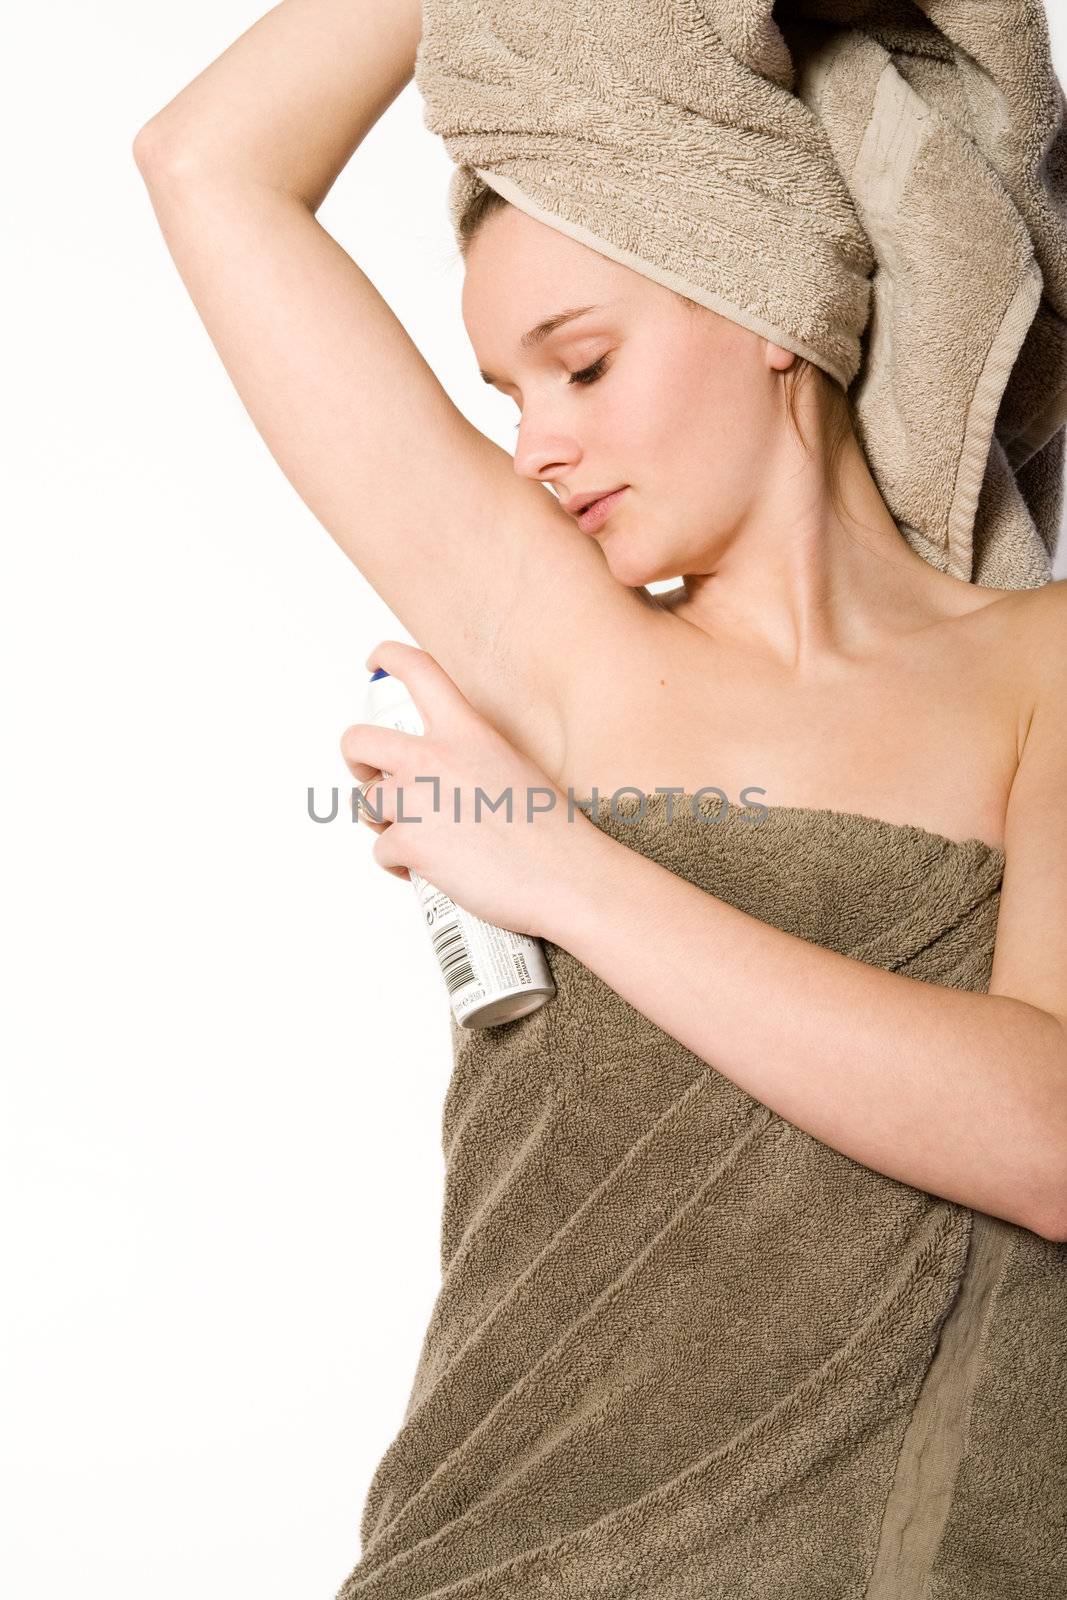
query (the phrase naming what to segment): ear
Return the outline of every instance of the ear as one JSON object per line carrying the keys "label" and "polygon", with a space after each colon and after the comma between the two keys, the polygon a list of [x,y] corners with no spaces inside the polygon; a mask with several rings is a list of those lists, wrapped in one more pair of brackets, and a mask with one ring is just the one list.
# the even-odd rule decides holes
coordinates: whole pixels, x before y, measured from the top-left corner
{"label": "ear", "polygon": [[765,352],[768,365],[773,371],[787,371],[797,360],[796,353],[767,340],[765,344]]}

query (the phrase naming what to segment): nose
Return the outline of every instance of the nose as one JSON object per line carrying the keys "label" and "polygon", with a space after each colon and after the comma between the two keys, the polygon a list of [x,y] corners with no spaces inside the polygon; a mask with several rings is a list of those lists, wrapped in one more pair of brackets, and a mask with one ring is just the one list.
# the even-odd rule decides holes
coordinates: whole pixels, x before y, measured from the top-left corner
{"label": "nose", "polygon": [[560,433],[535,432],[527,425],[525,417],[521,423],[513,460],[516,473],[520,476],[555,485],[557,481],[573,475],[582,454],[580,446],[574,438]]}

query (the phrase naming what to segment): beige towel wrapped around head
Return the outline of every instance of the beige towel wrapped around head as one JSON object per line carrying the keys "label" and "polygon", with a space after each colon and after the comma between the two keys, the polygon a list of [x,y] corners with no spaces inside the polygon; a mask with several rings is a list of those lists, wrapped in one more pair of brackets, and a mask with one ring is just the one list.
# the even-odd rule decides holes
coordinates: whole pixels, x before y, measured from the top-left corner
{"label": "beige towel wrapped around head", "polygon": [[426,0],[415,74],[429,130],[440,134],[456,166],[449,195],[453,224],[484,183],[531,216],[813,361],[849,391],[856,431],[880,491],[909,545],[941,571],[989,587],[1033,588],[1049,580],[1061,516],[1067,389],[1067,106],[1051,63],[1047,19],[1038,0],[540,0]]}

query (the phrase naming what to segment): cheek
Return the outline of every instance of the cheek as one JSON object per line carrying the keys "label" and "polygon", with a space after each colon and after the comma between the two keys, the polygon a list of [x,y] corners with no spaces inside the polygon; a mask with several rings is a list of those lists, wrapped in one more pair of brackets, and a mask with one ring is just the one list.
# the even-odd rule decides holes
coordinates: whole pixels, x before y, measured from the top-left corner
{"label": "cheek", "polygon": [[738,477],[748,479],[768,444],[769,427],[764,390],[740,364],[731,369],[692,371],[671,422],[677,448],[685,451],[698,477],[702,468],[713,473],[720,483]]}
{"label": "cheek", "polygon": [[602,443],[605,460],[612,462],[620,475],[647,486],[656,485],[659,489],[677,473],[679,446],[693,424],[689,409],[692,400],[684,385],[679,385],[671,374],[647,364],[614,391],[604,419],[606,430]]}
{"label": "cheek", "polygon": [[656,503],[672,505],[677,516],[691,503],[702,515],[709,498],[731,504],[751,487],[753,465],[766,445],[768,419],[760,408],[762,391],[739,351],[726,358],[721,351],[713,353],[691,342],[656,356],[650,349],[616,389],[599,421],[603,429],[595,454],[646,490]]}
{"label": "cheek", "polygon": [[641,394],[641,407],[646,428],[656,435],[659,447],[671,452],[684,441],[696,438],[707,441],[720,433],[734,403],[734,383],[721,375],[721,361],[712,362],[701,345],[692,341],[687,345],[675,344],[646,362]]}
{"label": "cheek", "polygon": [[643,398],[644,455],[659,485],[672,484],[672,497],[676,502],[693,492],[701,499],[704,484],[728,467],[745,429],[736,416],[736,396],[730,383],[717,382],[693,362],[679,368],[657,374],[653,385],[646,390]]}

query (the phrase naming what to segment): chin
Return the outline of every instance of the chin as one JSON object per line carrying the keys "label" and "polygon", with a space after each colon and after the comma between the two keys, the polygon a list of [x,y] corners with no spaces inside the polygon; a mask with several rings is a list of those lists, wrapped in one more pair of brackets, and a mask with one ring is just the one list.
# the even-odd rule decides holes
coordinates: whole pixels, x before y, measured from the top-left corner
{"label": "chin", "polygon": [[622,584],[630,588],[638,588],[674,576],[673,571],[665,572],[659,567],[652,567],[648,561],[641,559],[639,553],[617,550],[613,552],[605,545],[604,552],[605,559],[613,576]]}

